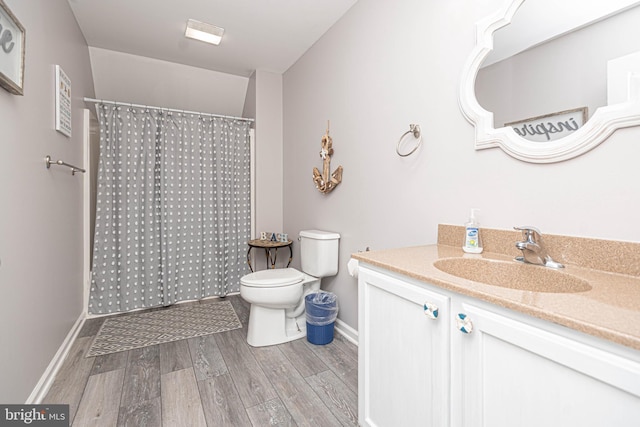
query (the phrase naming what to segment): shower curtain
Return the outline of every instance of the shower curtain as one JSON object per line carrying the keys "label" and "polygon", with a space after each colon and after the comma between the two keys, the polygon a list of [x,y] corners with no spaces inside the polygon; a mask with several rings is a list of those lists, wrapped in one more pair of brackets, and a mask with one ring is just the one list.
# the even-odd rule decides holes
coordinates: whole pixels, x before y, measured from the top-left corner
{"label": "shower curtain", "polygon": [[100,150],[92,276],[90,290],[89,313],[98,314],[129,311],[140,308],[169,305],[179,301],[197,299],[239,291],[240,277],[248,272],[245,255],[251,227],[249,121],[154,109],[98,104],[97,108],[100,125]]}

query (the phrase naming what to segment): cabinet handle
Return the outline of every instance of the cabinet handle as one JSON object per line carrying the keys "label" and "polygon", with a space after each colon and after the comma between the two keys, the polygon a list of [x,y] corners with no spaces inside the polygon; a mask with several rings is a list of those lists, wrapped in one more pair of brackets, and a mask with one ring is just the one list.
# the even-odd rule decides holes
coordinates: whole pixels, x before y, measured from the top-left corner
{"label": "cabinet handle", "polygon": [[439,310],[438,306],[432,303],[426,302],[425,302],[423,306],[424,310],[424,314],[431,319],[436,320],[439,314]]}
{"label": "cabinet handle", "polygon": [[470,334],[473,330],[473,325],[472,320],[468,318],[466,314],[462,313],[458,313],[456,317],[456,324],[458,329],[462,332],[466,334]]}

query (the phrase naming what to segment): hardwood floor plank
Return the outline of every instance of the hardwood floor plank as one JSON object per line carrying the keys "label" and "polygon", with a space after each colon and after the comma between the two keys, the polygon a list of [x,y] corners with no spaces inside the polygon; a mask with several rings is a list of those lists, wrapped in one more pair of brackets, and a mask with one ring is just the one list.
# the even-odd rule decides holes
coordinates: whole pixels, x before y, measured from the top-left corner
{"label": "hardwood floor plank", "polygon": [[305,379],[329,409],[339,420],[345,426],[358,426],[358,421],[357,417],[358,411],[358,402],[356,393],[348,389],[332,371],[328,370]]}
{"label": "hardwood floor plank", "polygon": [[192,362],[196,377],[198,381],[226,374],[228,370],[221,353],[216,340],[215,335],[211,335],[203,336],[190,339],[188,341]]}
{"label": "hardwood floor plank", "polygon": [[250,427],[251,423],[237,391],[234,386],[230,374],[225,374],[211,377],[197,383],[199,388],[206,421],[209,426],[246,426]]}
{"label": "hardwood floor plank", "polygon": [[248,324],[249,315],[250,311],[250,304],[243,299],[240,295],[232,295],[225,298],[231,302],[231,303],[234,308],[238,317],[244,328],[246,328]]}
{"label": "hardwood floor plank", "polygon": [[159,345],[130,350],[128,356],[123,387],[122,398],[121,405],[126,406],[140,404],[154,399],[160,397],[161,393],[161,387],[160,356]]}
{"label": "hardwood floor plank", "polygon": [[117,424],[118,427],[157,427],[162,426],[161,403],[161,398],[159,396],[153,399],[120,407]]}
{"label": "hardwood floor plank", "polygon": [[93,337],[82,337],[75,340],[66,358],[58,372],[52,385],[42,403],[59,404],[69,404],[70,408],[70,419],[73,420],[75,416],[91,371],[95,358],[86,358],[85,354],[88,350],[93,340]]}
{"label": "hardwood floor plank", "polygon": [[291,415],[285,407],[279,398],[276,398],[247,409],[247,412],[253,426],[256,427],[266,426],[287,427],[293,427],[297,426]]}
{"label": "hardwood floor plank", "polygon": [[73,426],[83,427],[94,426],[111,426],[116,425],[118,417],[119,407],[124,376],[124,369],[121,369],[90,376],[76,415],[73,421]]}
{"label": "hardwood floor plank", "polygon": [[358,357],[358,346],[347,340],[343,335],[339,333],[334,333],[334,342],[336,346],[350,357],[357,361]]}
{"label": "hardwood floor plank", "polygon": [[91,375],[95,375],[106,372],[114,370],[124,369],[126,367],[128,355],[127,350],[122,352],[112,353],[95,357],[95,360],[92,368]]}
{"label": "hardwood floor plank", "polygon": [[277,397],[277,395],[271,384],[256,361],[246,341],[246,329],[238,329],[222,333],[216,335],[216,339],[225,362],[234,382],[239,395],[245,407],[251,407]]}
{"label": "hardwood floor plank", "polygon": [[273,385],[286,408],[299,426],[340,426],[338,419],[334,417],[318,396],[276,345],[271,347],[251,348],[254,356]]}
{"label": "hardwood floor plank", "polygon": [[187,340],[177,341],[159,344],[160,352],[160,362],[161,374],[164,374],[192,367],[192,363],[188,344]]}
{"label": "hardwood floor plank", "polygon": [[349,388],[352,392],[357,393],[358,387],[358,365],[357,360],[345,353],[334,342],[324,345],[315,345],[305,341],[305,345],[307,345]]}
{"label": "hardwood floor plank", "polygon": [[162,406],[162,427],[182,427],[186,426],[193,427],[205,427],[207,426],[196,380],[192,367],[163,374],[162,373],[161,380],[162,396],[161,400]]}
{"label": "hardwood floor plank", "polygon": [[311,348],[304,344],[305,338],[304,338],[281,344],[277,346],[289,360],[304,378],[308,377],[327,370],[328,368],[326,364],[315,355]]}
{"label": "hardwood floor plank", "polygon": [[81,330],[78,335],[78,338],[97,335],[98,331],[99,331],[105,319],[103,316],[98,318],[86,319],[84,324]]}

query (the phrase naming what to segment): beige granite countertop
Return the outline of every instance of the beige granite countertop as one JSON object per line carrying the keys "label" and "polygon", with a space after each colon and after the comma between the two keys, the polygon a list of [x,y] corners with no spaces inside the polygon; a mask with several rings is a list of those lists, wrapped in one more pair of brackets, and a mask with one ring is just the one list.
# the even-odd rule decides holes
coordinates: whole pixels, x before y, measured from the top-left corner
{"label": "beige granite countertop", "polygon": [[[640,276],[610,272],[568,264],[560,273],[575,276],[588,282],[592,289],[573,293],[539,292],[499,287],[461,278],[444,272],[434,267],[433,263],[439,259],[468,257],[494,261],[513,262],[513,256],[501,253],[485,251],[481,254],[465,254],[459,246],[438,244],[434,245],[362,252],[351,255],[354,259],[420,280],[457,293],[475,298],[552,322],[635,349],[640,351]],[[529,265],[523,265],[525,274],[536,274],[537,270],[545,267]]]}

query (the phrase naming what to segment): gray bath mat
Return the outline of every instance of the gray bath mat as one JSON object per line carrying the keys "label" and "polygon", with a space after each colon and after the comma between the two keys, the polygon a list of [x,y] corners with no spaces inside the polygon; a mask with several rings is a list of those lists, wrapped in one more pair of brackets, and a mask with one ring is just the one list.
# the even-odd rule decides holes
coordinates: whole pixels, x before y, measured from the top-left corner
{"label": "gray bath mat", "polygon": [[237,329],[242,327],[237,315],[229,301],[195,304],[182,307],[178,306],[155,311],[109,318],[105,320],[85,357],[89,357],[102,355],[195,337]]}

